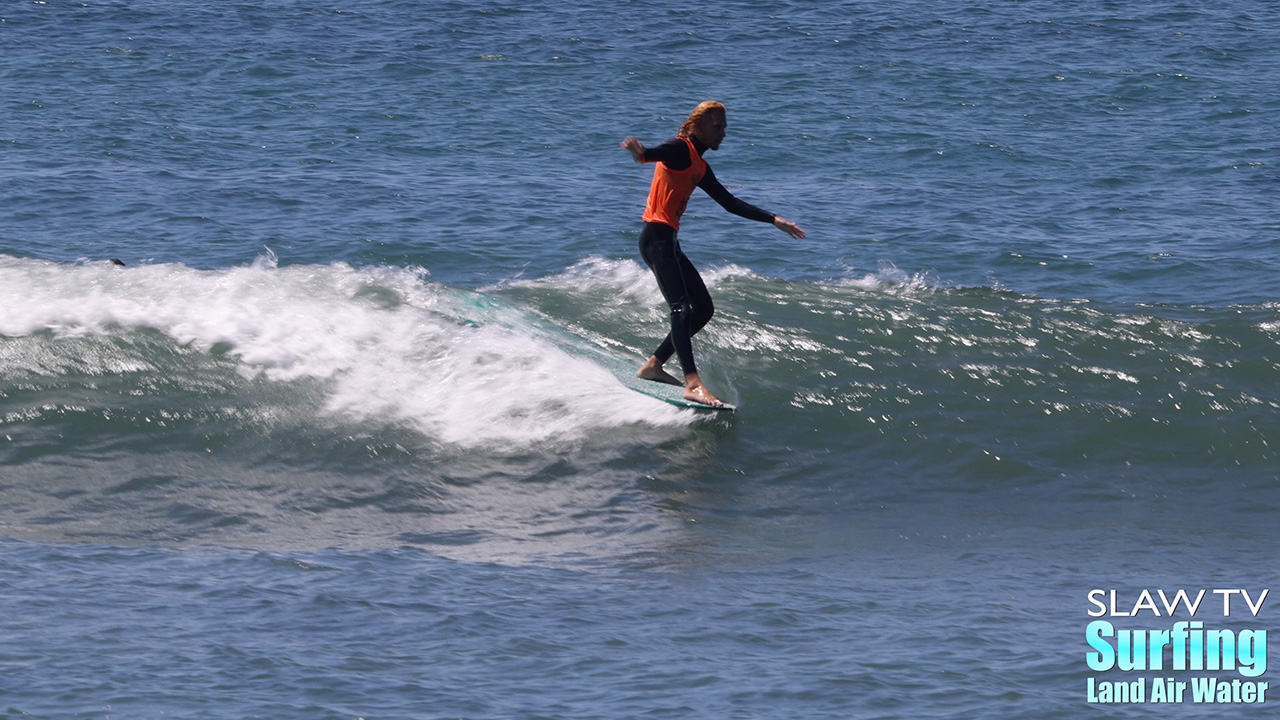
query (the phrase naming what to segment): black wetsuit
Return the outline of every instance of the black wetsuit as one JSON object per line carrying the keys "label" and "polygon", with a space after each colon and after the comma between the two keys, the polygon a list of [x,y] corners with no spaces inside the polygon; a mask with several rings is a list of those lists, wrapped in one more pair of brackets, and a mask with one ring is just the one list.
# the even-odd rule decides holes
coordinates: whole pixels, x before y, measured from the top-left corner
{"label": "black wetsuit", "polygon": [[[685,375],[697,372],[692,350],[691,337],[705,326],[714,313],[713,303],[702,278],[680,248],[675,228],[660,222],[646,222],[640,234],[639,244],[641,255],[656,277],[660,290],[671,309],[671,331],[653,354],[664,363],[675,353],[678,357]],[[709,165],[698,186],[729,212],[751,220],[772,223],[776,216],[736,198],[718,181]],[[645,162],[661,162],[677,172],[688,169],[692,163],[688,145],[678,136],[644,152]],[[708,149],[696,138],[689,138],[700,156]]]}

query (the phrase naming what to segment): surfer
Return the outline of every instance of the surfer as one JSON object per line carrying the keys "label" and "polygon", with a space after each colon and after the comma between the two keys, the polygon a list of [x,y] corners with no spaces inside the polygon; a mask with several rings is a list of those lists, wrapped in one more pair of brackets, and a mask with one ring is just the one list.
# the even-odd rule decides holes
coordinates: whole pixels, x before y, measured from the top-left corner
{"label": "surfer", "polygon": [[[653,148],[647,148],[635,137],[627,137],[620,146],[631,152],[637,163],[656,163],[639,240],[641,255],[656,277],[660,290],[671,309],[671,331],[637,373],[640,378],[684,386],[684,399],[715,406],[724,405],[701,382],[693,356],[691,339],[710,319],[714,311],[712,300],[700,275],[682,251],[677,238],[680,219],[695,188],[701,188],[727,211],[745,218],[771,224],[794,238],[802,238],[806,235],[796,224],[735,198],[716,178],[712,170],[702,157],[707,150],[717,150],[725,137],[727,125],[725,105],[715,101],[706,101],[699,104],[683,123],[675,137]],[[673,353],[678,356],[684,375],[683,382],[665,371],[663,366]]]}

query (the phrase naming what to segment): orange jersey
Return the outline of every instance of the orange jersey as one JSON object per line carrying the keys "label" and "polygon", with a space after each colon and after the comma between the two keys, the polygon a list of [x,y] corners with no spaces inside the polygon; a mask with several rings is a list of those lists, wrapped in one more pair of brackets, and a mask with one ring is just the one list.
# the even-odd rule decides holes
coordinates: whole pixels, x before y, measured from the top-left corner
{"label": "orange jersey", "polygon": [[674,170],[661,162],[656,163],[645,212],[642,218],[646,222],[659,222],[678,230],[681,217],[693,192],[704,177],[707,165],[688,138],[682,137],[689,149],[691,163],[688,169],[681,171]]}

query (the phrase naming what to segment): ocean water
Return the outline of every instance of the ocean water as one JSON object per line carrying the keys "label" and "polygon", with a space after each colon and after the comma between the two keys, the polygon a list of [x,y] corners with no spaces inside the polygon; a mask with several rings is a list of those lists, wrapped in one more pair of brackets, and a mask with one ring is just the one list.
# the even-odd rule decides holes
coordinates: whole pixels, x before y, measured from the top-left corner
{"label": "ocean water", "polygon": [[[1268,717],[1266,704],[1151,701],[1156,678],[1268,681],[1239,672],[1159,668],[1098,670],[1090,665],[1091,590],[1116,591],[1108,619],[1118,629],[1168,630],[1179,619],[1215,630],[1276,630],[1277,599],[1245,607],[1279,584],[1280,258],[1274,79],[1280,75],[1280,20],[1264,2],[726,2],[708,6],[554,3],[46,1],[0,7],[0,703],[0,718],[887,718]],[[707,97],[728,105],[729,137],[707,160],[734,194],[802,225],[804,241],[728,214],[700,193],[691,201],[680,240],[709,283],[718,314],[694,343],[706,378],[739,412],[700,415],[628,391],[585,347],[640,363],[666,331],[661,297],[636,248],[650,172],[617,146],[627,134],[657,144]],[[1145,702],[1090,703],[1091,686],[1148,682]],[[1205,598],[1196,615],[1140,599],[1181,589]]]}

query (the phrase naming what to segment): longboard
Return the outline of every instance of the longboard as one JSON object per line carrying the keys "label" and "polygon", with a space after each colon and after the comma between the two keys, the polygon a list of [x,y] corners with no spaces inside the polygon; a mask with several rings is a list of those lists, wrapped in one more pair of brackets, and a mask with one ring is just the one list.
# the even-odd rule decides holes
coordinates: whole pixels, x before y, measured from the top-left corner
{"label": "longboard", "polygon": [[736,411],[736,406],[729,404],[715,406],[688,400],[683,397],[683,386],[669,384],[646,380],[636,377],[634,369],[628,369],[629,377],[625,377],[619,372],[614,373],[623,384],[633,391],[655,398],[676,406],[689,408],[697,410],[720,411]]}
{"label": "longboard", "polygon": [[[682,386],[646,380],[635,376],[641,361],[626,359],[609,349],[545,320],[541,321],[532,318],[529,314],[495,298],[477,293],[462,293],[459,298],[467,309],[464,315],[475,315],[487,322],[516,322],[512,317],[504,317],[514,312],[520,319],[520,324],[540,331],[542,335],[566,352],[589,360],[611,372],[624,386],[633,391],[668,403],[675,406],[704,411],[731,412],[737,410],[736,406],[729,404],[714,406],[684,399]],[[467,324],[480,325],[481,321],[465,318]]]}
{"label": "longboard", "polygon": [[731,412],[737,410],[736,406],[729,404],[715,406],[687,400],[683,396],[683,386],[642,379],[636,376],[636,370],[640,365],[640,360],[627,360],[606,349],[580,339],[569,346],[562,346],[566,351],[587,357],[612,373],[624,386],[633,391],[668,403],[672,405],[698,410]]}

